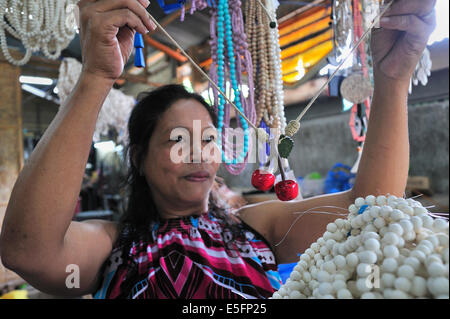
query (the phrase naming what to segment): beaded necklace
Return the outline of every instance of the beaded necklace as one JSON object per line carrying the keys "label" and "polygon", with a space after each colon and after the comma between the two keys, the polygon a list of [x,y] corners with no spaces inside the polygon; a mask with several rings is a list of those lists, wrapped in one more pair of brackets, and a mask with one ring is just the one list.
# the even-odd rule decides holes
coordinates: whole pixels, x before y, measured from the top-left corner
{"label": "beaded necklace", "polygon": [[246,1],[244,9],[246,18],[245,29],[248,38],[250,38],[249,49],[252,55],[253,71],[253,76],[255,80],[255,95],[257,119],[255,125],[260,126],[262,119],[271,128],[278,128],[283,132],[286,125],[286,120],[284,115],[282,75],[281,72],[281,52],[278,39],[278,30],[274,21],[276,17],[275,8],[272,4],[272,0],[266,2],[266,7],[260,0],[255,1]]}
{"label": "beaded necklace", "polygon": [[[341,94],[349,100],[354,103],[351,112],[349,125],[351,129],[353,139],[358,142],[357,150],[358,154],[357,159],[350,172],[356,175],[362,155],[363,144],[365,140],[367,123],[370,113],[370,107],[371,101],[370,96],[372,93],[372,86],[369,79],[369,73],[370,61],[366,53],[366,46],[364,40],[355,52],[352,74],[344,80],[341,86]],[[363,35],[363,26],[364,20],[361,14],[360,0],[353,0],[353,30],[355,42]],[[363,103],[365,106],[365,114],[363,114]],[[347,89],[344,88],[347,84]]]}
{"label": "beaded necklace", "polygon": [[[222,152],[222,159],[225,164],[225,168],[232,174],[237,175],[245,168],[250,144],[248,125],[254,126],[255,119],[253,73],[251,56],[248,50],[247,38],[244,32],[240,0],[224,0],[218,2],[218,6],[213,8],[210,28],[211,38],[211,54],[213,62],[210,72],[210,78],[217,84],[221,91],[225,91],[228,78],[231,82],[229,96],[234,96],[235,106],[250,119],[249,123],[241,116],[237,116],[237,127],[243,130],[243,141],[236,141],[235,145],[228,140],[230,123],[230,103],[226,103],[224,96],[218,94],[218,89],[210,86],[213,90],[213,103],[218,115],[218,144]],[[248,96],[244,97],[239,86],[245,83],[242,78],[243,73],[247,73]],[[230,159],[228,154],[233,154]],[[240,150],[239,155],[236,150]]]}
{"label": "beaded necklace", "polygon": [[[257,114],[256,125],[269,131],[270,128],[277,129],[279,133],[283,133],[286,126],[286,121],[284,113],[284,107],[283,86],[281,68],[281,50],[279,45],[278,30],[276,22],[275,3],[271,0],[265,1],[258,0],[254,1],[246,1],[245,6],[246,23],[245,26],[247,35],[250,39],[249,49],[251,53],[254,67],[253,74],[255,81],[255,89],[256,111]],[[270,157],[270,161],[266,163],[267,158],[262,151],[259,158],[260,163],[259,168],[252,173],[252,185],[256,188],[262,191],[267,191],[274,185],[275,181],[275,176],[273,175],[274,165],[278,165],[283,181],[275,185],[275,190],[279,199],[284,200],[290,200],[296,197],[298,193],[298,188],[296,182],[292,180],[286,180],[283,165],[287,160],[283,161],[277,156],[274,158]],[[270,145],[266,141],[265,150],[270,150]]]}
{"label": "beaded necklace", "polygon": [[363,115],[362,104],[356,104],[352,107],[349,124],[352,134],[353,139],[358,142],[357,153],[357,159],[354,164],[351,170],[352,175],[357,173],[357,172],[362,155],[362,152],[367,130],[367,123],[370,113],[370,104],[369,100],[364,101],[365,109],[365,113]]}
{"label": "beaded necklace", "polygon": [[[15,0],[2,0],[0,3],[0,44],[2,52],[6,60],[14,65],[20,66],[26,64],[31,57],[32,53],[40,51],[49,59],[57,59],[60,55],[62,50],[66,48],[75,35],[75,19],[73,10],[76,9],[76,0],[45,1]],[[9,52],[7,45],[5,30],[19,40],[25,48],[25,54],[23,58],[19,60],[14,59]]]}
{"label": "beaded necklace", "polygon": [[[243,111],[240,99],[240,94],[236,77],[236,69],[234,52],[233,48],[232,27],[228,4],[228,0],[219,0],[218,11],[218,21],[217,25],[218,35],[218,85],[224,92],[225,86],[224,58],[225,40],[226,41],[229,65],[229,73],[231,81],[232,90],[235,97],[235,103],[238,108]],[[240,115],[239,117],[244,133],[244,142],[243,149],[238,157],[231,160],[226,157],[225,147],[223,148],[222,157],[222,161],[227,164],[234,163],[232,164],[242,163],[248,152],[248,125]],[[222,138],[226,136],[224,130],[224,115],[225,101],[223,97],[219,95],[218,114],[218,144],[222,149]]]}
{"label": "beaded necklace", "polygon": [[[271,21],[269,25],[270,29],[269,34],[270,32],[271,39],[270,43],[271,43],[273,55],[271,55],[273,63],[274,71],[274,99],[275,111],[277,115],[276,119],[279,121],[276,123],[276,127],[280,128],[280,132],[284,132],[286,125],[286,119],[284,111],[284,95],[282,75],[281,64],[281,50],[279,42],[279,33],[274,21]],[[272,5],[272,1],[268,1],[268,5],[269,13],[276,20],[276,7]]]}

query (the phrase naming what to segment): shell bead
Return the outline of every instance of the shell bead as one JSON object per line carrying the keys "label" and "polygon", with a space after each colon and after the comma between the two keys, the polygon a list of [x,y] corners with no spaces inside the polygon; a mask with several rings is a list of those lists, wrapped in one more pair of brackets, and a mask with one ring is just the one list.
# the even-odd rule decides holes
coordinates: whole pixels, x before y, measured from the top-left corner
{"label": "shell bead", "polygon": [[[373,196],[358,197],[348,208],[349,213],[347,219],[339,218],[325,227],[323,235],[304,252],[290,277],[291,282],[285,284],[279,291],[274,294],[273,298],[323,298],[351,299],[355,298],[370,299],[444,298],[449,296],[449,232],[448,221],[443,219],[433,219],[422,205],[413,199],[406,200],[392,196]],[[377,269],[380,281],[380,288],[371,289],[367,282],[375,273]],[[302,284],[293,284],[294,280]]]}

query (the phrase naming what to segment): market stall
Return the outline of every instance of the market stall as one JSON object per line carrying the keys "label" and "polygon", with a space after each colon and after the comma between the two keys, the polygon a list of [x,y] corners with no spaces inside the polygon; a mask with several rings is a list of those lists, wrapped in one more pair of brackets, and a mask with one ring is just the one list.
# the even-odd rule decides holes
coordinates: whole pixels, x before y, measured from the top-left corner
{"label": "market stall", "polygon": [[[130,178],[128,122],[133,109],[142,99],[140,91],[150,92],[171,83],[180,83],[189,91],[201,95],[217,117],[217,144],[221,164],[220,177],[214,184],[215,194],[232,209],[239,209],[248,204],[272,201],[300,202],[306,199],[349,191],[354,187],[364,152],[374,95],[374,56],[370,46],[371,34],[380,28],[380,19],[391,8],[392,2],[373,0],[298,1],[256,0],[216,0],[166,1],[161,0],[150,3],[146,10],[155,28],[147,34],[135,32],[133,51],[99,109],[82,183],[72,217],[74,222],[96,219],[117,223],[131,205],[124,185]],[[421,162],[412,161],[404,197],[376,193],[357,198],[347,207],[321,206],[293,213],[293,220],[275,247],[287,240],[305,215],[334,214],[335,220],[327,224],[322,235],[297,254],[298,262],[278,265],[285,272],[283,281],[270,298],[299,299],[313,298],[360,299],[448,298],[448,176],[448,157],[441,163],[438,156],[422,153],[411,137],[414,154]],[[0,222],[5,214],[13,187],[24,164],[31,165],[31,155],[61,106],[69,102],[84,69],[80,46],[78,0],[60,1],[0,1],[1,76],[0,81],[0,140],[2,144],[0,155]],[[448,89],[440,86],[439,76],[448,78],[448,64],[434,69],[442,60],[438,53],[448,60],[448,37],[446,48],[429,46],[424,51],[410,81],[410,101],[419,100],[442,113],[448,112]],[[3,266],[0,270],[0,287],[4,293],[26,289],[26,282]],[[440,116],[441,124],[431,125],[424,120],[424,131],[444,132],[446,123]],[[420,109],[408,106],[413,121],[416,111],[419,123],[425,118]],[[443,132],[435,148],[440,152],[449,138]],[[426,98],[420,90],[430,87],[438,93]],[[414,127],[411,136],[420,130]],[[310,151],[311,144],[318,150]]]}

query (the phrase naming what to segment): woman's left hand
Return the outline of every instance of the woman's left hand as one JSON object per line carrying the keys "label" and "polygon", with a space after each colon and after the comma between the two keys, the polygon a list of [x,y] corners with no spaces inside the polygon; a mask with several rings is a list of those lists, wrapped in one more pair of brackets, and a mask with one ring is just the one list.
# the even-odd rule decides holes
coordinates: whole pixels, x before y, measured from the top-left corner
{"label": "woman's left hand", "polygon": [[374,61],[375,75],[380,72],[391,79],[409,81],[412,75],[424,49],[425,49],[430,35],[436,26],[436,20],[434,7],[437,0],[393,0],[394,2],[391,7],[380,20],[380,29],[375,29],[372,34],[372,52]]}

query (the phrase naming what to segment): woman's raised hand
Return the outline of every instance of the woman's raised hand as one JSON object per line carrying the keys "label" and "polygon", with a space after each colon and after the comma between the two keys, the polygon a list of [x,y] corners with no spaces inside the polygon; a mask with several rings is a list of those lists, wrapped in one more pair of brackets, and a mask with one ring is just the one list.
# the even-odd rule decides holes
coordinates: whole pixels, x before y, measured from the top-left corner
{"label": "woman's raised hand", "polygon": [[392,0],[395,2],[380,21],[381,29],[374,30],[372,36],[372,51],[375,64],[375,70],[380,71],[386,76],[393,79],[409,81],[421,56],[421,55],[427,44],[428,39],[435,27],[436,21],[434,7],[437,0]]}
{"label": "woman's raised hand", "polygon": [[78,4],[80,11],[80,36],[83,65],[83,72],[89,73],[110,80],[115,80],[121,75],[124,66],[132,51],[134,42],[134,35],[136,31],[144,35],[157,27],[153,24],[146,10],[149,4],[149,0],[81,0]]}

